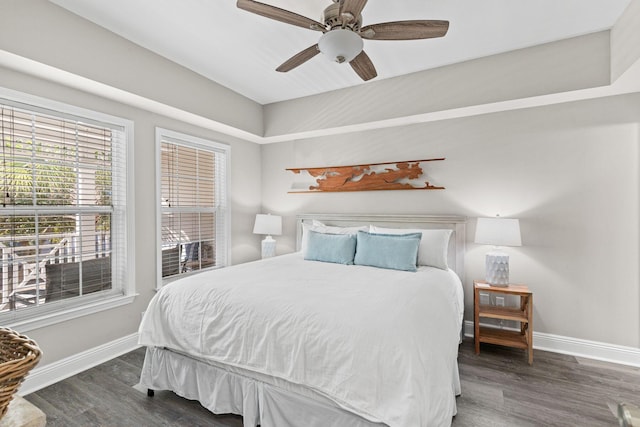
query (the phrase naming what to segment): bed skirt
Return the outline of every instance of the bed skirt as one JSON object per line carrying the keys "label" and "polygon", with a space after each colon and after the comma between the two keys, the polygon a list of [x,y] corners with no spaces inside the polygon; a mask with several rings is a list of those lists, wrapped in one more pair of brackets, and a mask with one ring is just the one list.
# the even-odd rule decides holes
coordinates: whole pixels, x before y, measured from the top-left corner
{"label": "bed skirt", "polygon": [[202,405],[213,413],[222,414],[230,413],[243,416],[243,427],[278,427],[289,426],[324,427],[330,426],[381,427],[386,425],[365,419],[338,406],[327,398],[297,385],[266,377],[256,379],[230,368],[213,365],[167,349],[147,347],[140,383],[143,387],[154,390],[170,390],[182,397],[199,401]]}

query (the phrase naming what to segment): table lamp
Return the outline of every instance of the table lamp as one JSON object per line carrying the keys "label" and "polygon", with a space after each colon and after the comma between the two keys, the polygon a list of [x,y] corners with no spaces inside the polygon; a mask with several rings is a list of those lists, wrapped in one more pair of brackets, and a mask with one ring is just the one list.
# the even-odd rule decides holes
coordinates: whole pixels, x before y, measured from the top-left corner
{"label": "table lamp", "polygon": [[519,219],[505,218],[497,216],[494,218],[478,218],[477,222],[475,238],[475,243],[495,246],[494,250],[487,253],[485,259],[486,281],[492,285],[497,286],[508,286],[509,282],[509,255],[499,249],[502,246],[521,246],[521,237],[519,223]]}
{"label": "table lamp", "polygon": [[272,237],[272,235],[280,235],[282,232],[282,217],[277,215],[263,214],[258,214],[257,213],[253,231],[254,234],[261,234],[266,236],[262,241],[261,249],[262,259],[275,256],[276,252],[276,242]]}

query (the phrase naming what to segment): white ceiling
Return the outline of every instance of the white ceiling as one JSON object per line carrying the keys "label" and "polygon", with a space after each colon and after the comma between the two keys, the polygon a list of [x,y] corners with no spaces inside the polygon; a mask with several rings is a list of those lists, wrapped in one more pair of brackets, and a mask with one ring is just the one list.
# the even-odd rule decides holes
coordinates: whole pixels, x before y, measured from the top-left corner
{"label": "white ceiling", "polygon": [[[138,44],[262,104],[301,97],[365,83],[360,80],[349,65],[332,63],[319,55],[288,73],[278,73],[274,69],[294,54],[316,43],[321,33],[275,21],[237,9],[233,0],[49,0],[54,3]],[[450,29],[445,38],[413,41],[365,41],[365,50],[378,70],[378,80],[611,28],[631,0],[406,0],[400,1],[370,0],[362,13],[364,25],[381,22],[411,19],[440,19],[450,21]],[[267,3],[319,20],[324,7],[331,4],[331,0],[262,0]]]}

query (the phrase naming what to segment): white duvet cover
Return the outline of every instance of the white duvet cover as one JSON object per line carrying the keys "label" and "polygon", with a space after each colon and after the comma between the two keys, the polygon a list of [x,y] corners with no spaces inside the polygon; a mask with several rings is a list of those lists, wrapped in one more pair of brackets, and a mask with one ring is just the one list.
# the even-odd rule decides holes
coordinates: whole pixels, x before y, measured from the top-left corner
{"label": "white duvet cover", "polygon": [[201,359],[242,368],[305,386],[327,397],[338,405],[367,419],[385,423],[392,427],[438,426],[449,425],[456,411],[455,396],[459,388],[457,354],[463,307],[461,282],[454,272],[425,267],[414,273],[359,266],[306,261],[297,253],[189,276],[163,287],[151,301],[140,327],[140,344],[173,349]]}

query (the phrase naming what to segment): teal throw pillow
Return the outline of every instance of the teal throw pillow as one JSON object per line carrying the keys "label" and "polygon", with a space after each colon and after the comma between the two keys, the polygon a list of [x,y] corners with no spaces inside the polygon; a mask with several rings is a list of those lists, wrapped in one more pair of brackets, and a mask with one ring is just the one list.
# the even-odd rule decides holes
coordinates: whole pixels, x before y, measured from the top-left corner
{"label": "teal throw pillow", "polygon": [[413,233],[396,235],[384,234],[374,234],[362,231],[358,231],[356,251],[354,262],[357,265],[362,265],[413,272],[417,271],[417,258],[421,237],[421,233]]}
{"label": "teal throw pillow", "polygon": [[304,259],[309,260],[327,262],[350,265],[354,263],[354,259],[356,247],[356,236],[353,234],[331,234],[321,233],[310,230],[308,244]]}

